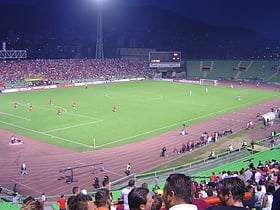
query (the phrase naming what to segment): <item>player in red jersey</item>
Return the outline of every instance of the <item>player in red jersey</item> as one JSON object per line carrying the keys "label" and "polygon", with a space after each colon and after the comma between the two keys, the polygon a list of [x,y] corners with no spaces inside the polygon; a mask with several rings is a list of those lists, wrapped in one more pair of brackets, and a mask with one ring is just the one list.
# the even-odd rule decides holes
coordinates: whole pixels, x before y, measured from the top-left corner
{"label": "player in red jersey", "polygon": [[60,115],[61,114],[61,110],[59,106],[57,109],[57,115]]}
{"label": "player in red jersey", "polygon": [[114,105],[112,109],[113,112],[116,112],[117,110],[116,106]]}
{"label": "player in red jersey", "polygon": [[29,104],[29,111],[32,111],[33,110],[33,106],[30,102]]}

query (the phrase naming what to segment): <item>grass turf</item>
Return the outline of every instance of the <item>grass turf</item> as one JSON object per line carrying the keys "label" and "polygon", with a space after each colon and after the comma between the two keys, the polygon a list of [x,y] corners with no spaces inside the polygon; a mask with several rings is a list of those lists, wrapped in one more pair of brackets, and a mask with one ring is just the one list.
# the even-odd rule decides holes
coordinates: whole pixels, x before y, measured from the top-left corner
{"label": "grass turf", "polygon": [[[34,91],[17,93],[1,94],[0,97],[1,104],[0,109],[0,127],[16,133],[28,136],[77,151],[82,151],[107,147],[126,144],[148,138],[175,129],[181,128],[183,123],[188,125],[220,115],[278,97],[280,93],[271,91],[223,87],[208,86],[208,94],[205,90],[206,86],[202,86],[191,84],[156,81],[133,81],[135,82],[111,83],[105,86],[104,84],[89,86],[89,88],[81,87],[54,89],[42,91]],[[33,110],[29,112],[28,107],[29,102],[33,104]],[[72,106],[72,101],[76,101],[77,105],[76,110]],[[16,109],[12,106],[16,100],[19,105]],[[61,114],[57,116],[57,110],[58,106],[61,110]],[[52,106],[48,103],[51,97],[54,105]],[[112,108],[115,104],[117,111],[113,113]],[[239,95],[242,100],[236,100]],[[191,89],[192,95],[188,94]]]}

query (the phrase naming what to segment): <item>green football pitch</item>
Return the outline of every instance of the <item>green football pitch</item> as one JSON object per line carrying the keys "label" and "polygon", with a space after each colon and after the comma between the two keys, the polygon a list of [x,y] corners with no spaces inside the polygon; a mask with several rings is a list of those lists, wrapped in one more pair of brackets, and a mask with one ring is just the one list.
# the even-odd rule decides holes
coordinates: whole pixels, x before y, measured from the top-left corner
{"label": "green football pitch", "polygon": [[[82,87],[63,88],[40,91],[35,91],[16,93],[0,94],[0,128],[9,130],[15,133],[27,136],[56,145],[78,151],[82,151],[122,145],[152,137],[171,130],[181,128],[183,124],[189,125],[246,107],[278,97],[280,93],[271,91],[246,89],[215,86],[208,86],[208,93],[205,86],[191,84],[157,81],[132,81],[134,82],[111,83],[105,86],[104,84],[88,86],[88,88]],[[77,104],[75,109],[71,106],[74,100]],[[34,106],[31,112],[28,108],[30,103]],[[57,108],[61,108],[61,114],[57,115]],[[14,102],[18,102],[18,107],[14,109]],[[111,111],[113,106],[117,108],[116,112]],[[53,105],[49,105],[50,98],[52,99]]]}

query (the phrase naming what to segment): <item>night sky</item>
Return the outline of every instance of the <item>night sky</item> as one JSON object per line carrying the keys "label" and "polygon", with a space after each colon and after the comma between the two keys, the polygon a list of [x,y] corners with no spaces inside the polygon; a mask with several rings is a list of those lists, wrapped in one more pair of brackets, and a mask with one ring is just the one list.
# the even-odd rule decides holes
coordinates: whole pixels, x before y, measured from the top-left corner
{"label": "night sky", "polygon": [[[174,11],[188,17],[201,21],[210,25],[219,26],[226,25],[239,26],[255,30],[268,38],[280,40],[280,23],[279,25],[280,16],[279,18],[280,0],[269,0],[265,1],[261,0],[103,0],[104,6],[113,6],[114,4],[123,5],[152,5]],[[39,1],[52,1],[50,0],[0,0],[0,4],[6,3],[7,4],[34,4]],[[81,2],[81,7],[99,0],[72,0]]]}

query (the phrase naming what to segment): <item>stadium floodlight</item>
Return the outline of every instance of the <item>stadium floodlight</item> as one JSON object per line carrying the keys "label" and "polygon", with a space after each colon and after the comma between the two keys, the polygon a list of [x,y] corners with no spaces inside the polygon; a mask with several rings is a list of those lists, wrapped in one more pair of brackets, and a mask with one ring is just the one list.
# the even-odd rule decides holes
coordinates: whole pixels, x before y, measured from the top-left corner
{"label": "stadium floodlight", "polygon": [[102,16],[103,16],[102,12],[102,8],[103,2],[106,0],[96,0],[98,4],[98,9],[97,26],[97,30],[96,47],[96,59],[104,59],[103,39],[103,25]]}

